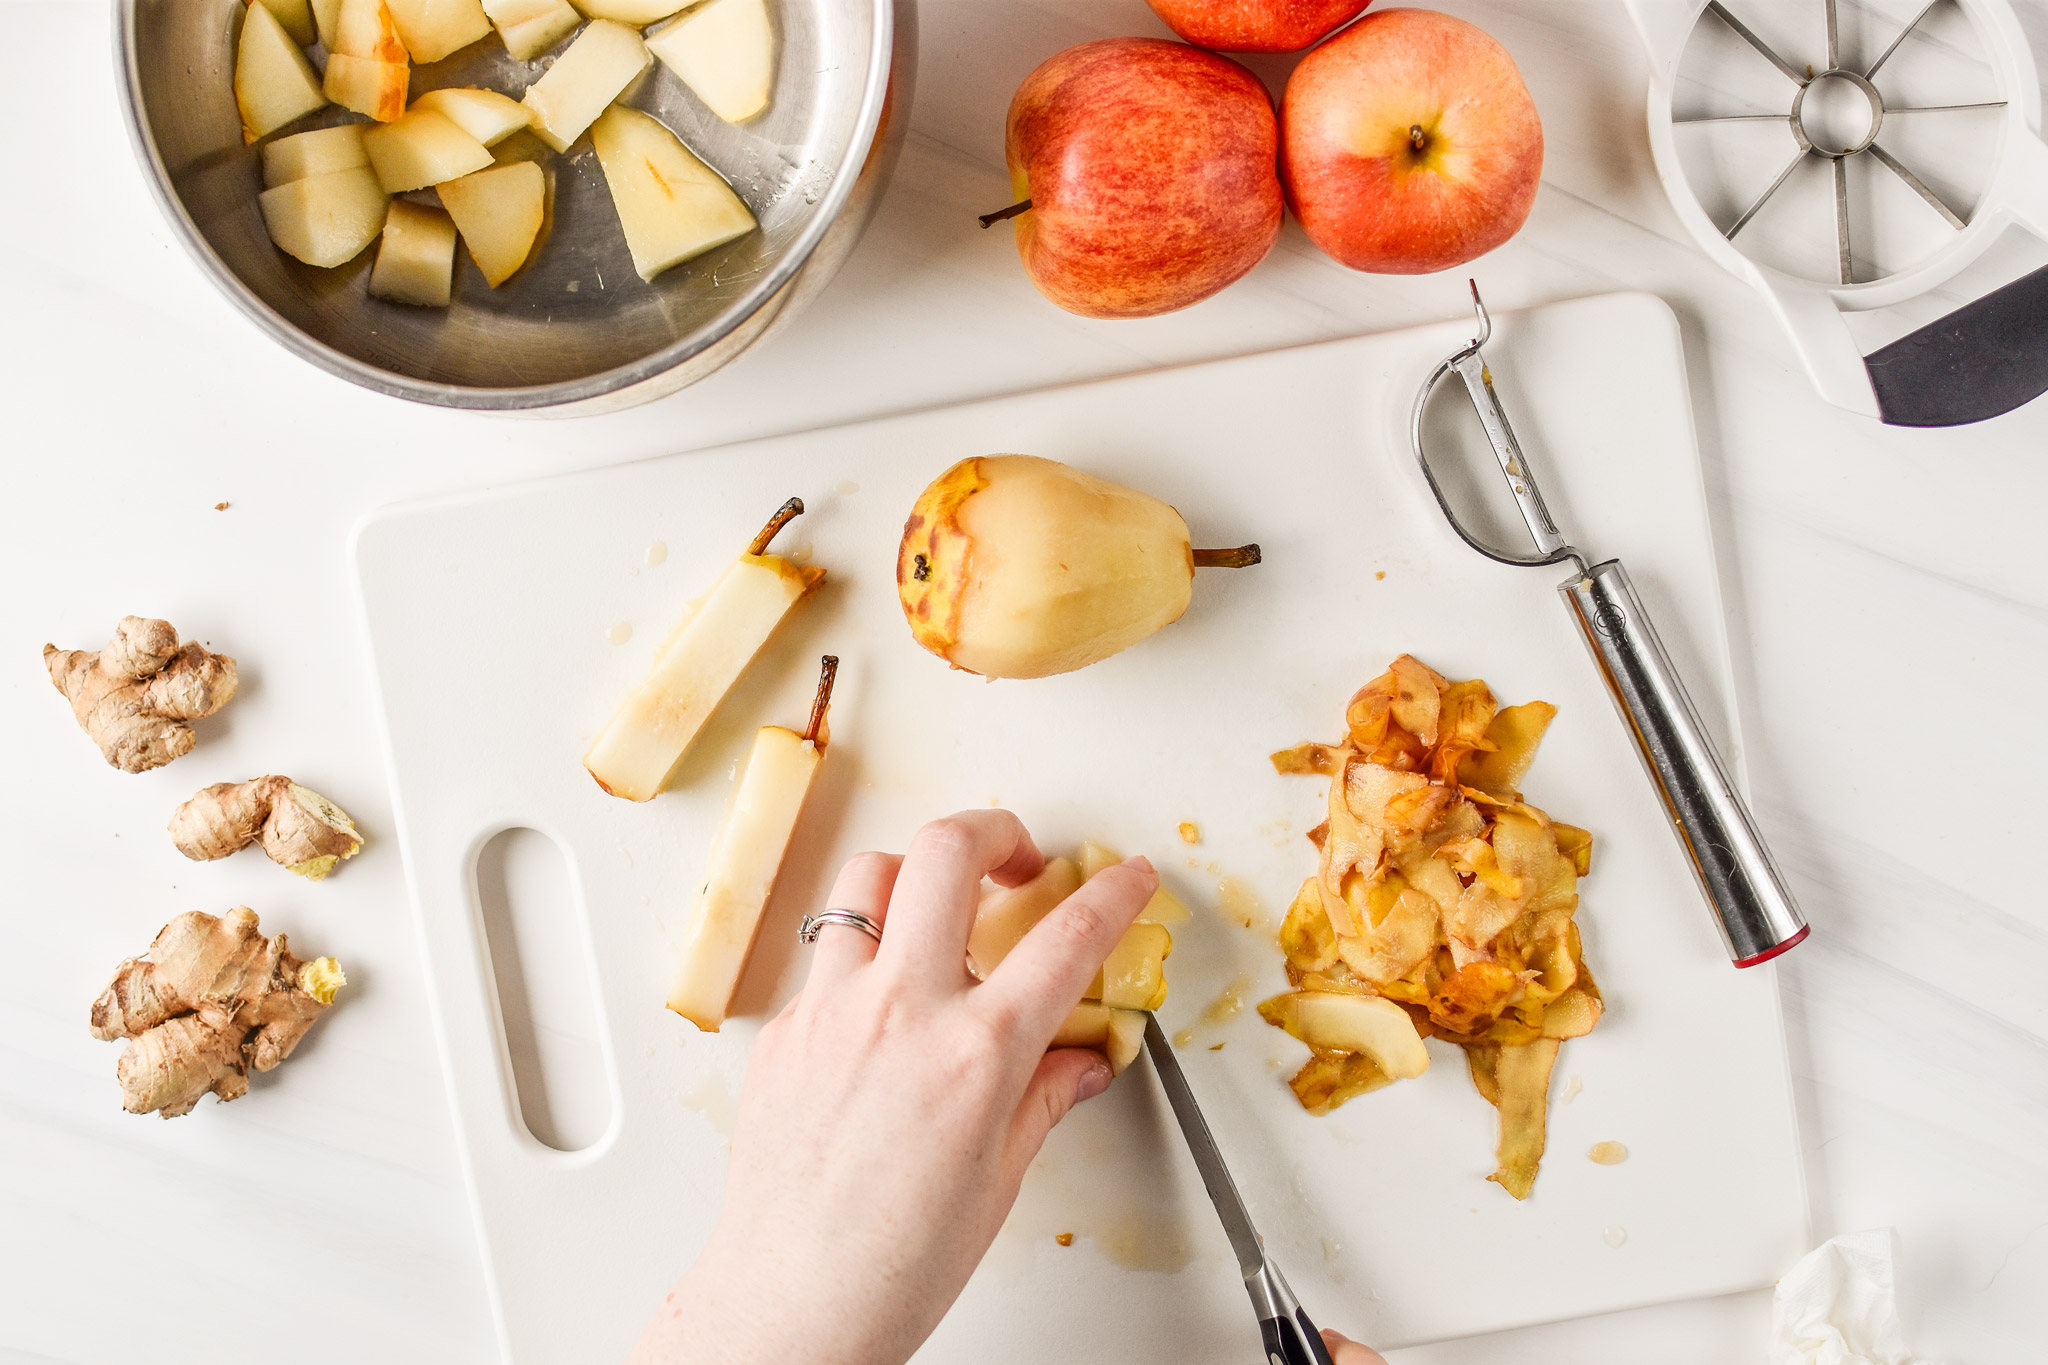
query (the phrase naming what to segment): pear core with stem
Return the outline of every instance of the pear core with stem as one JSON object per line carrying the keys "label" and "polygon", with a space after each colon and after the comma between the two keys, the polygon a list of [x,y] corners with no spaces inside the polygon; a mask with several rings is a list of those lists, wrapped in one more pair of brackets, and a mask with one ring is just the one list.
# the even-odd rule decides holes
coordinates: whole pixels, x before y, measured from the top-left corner
{"label": "pear core with stem", "polygon": [[1193,550],[1186,523],[1173,507],[1150,495],[1100,479],[1053,460],[1013,453],[965,459],[945,471],[921,494],[906,523],[897,566],[899,597],[913,635],[923,647],[958,668],[990,677],[1031,678],[1069,672],[1108,657],[1179,619],[1189,604],[1196,566],[1236,567],[1259,562],[1256,545],[1227,551]]}

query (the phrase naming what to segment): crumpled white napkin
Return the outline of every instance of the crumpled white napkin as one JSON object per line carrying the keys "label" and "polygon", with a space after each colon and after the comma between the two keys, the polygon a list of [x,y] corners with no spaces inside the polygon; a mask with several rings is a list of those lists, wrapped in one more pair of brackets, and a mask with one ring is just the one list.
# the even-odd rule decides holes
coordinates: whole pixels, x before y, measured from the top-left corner
{"label": "crumpled white napkin", "polygon": [[1908,1355],[1896,1310],[1893,1268],[1894,1232],[1886,1228],[1837,1236],[1806,1255],[1781,1278],[1776,1287],[1768,1359],[1771,1365],[1931,1365]]}

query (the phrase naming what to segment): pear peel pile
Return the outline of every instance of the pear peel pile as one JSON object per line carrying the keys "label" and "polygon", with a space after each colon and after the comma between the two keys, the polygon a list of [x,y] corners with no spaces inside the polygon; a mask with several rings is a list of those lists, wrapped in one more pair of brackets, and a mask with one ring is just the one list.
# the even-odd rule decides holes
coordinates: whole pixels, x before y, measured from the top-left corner
{"label": "pear peel pile", "polygon": [[1244,567],[1260,562],[1257,544],[1222,551],[1193,549],[1186,522],[1172,506],[1148,494],[1108,482],[1053,460],[1015,453],[965,459],[946,470],[922,492],[905,524],[896,564],[899,599],[914,638],[926,649],[959,669],[993,678],[1037,678],[1068,672],[1099,662],[1178,620],[1189,606],[1196,567]]}
{"label": "pear peel pile", "polygon": [[1319,870],[1301,886],[1279,933],[1293,990],[1260,1005],[1261,1016],[1309,1045],[1313,1054],[1290,1083],[1302,1106],[1317,1115],[1428,1066],[1420,1039],[1431,1036],[1463,1047],[1476,1088],[1500,1113],[1496,1181],[1518,1200],[1529,1195],[1544,1150],[1548,1081],[1562,1040],[1590,1033],[1602,1013],[1602,996],[1582,958],[1576,916],[1578,878],[1590,870],[1592,836],[1523,801],[1518,789],[1556,708],[1542,701],[1501,709],[1483,680],[1449,681],[1406,654],[1351,699],[1340,744],[1306,744],[1272,756],[1277,771],[1329,777],[1328,819],[1308,835],[1319,851]]}

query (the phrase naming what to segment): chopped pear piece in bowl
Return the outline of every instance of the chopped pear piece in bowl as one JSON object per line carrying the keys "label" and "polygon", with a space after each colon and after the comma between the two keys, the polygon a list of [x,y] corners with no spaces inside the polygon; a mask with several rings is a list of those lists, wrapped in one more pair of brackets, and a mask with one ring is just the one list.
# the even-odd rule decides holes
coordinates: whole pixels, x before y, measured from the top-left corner
{"label": "chopped pear piece in bowl", "polygon": [[546,52],[583,22],[583,16],[565,0],[487,0],[483,7],[496,27],[509,54],[519,61],[531,61]]}
{"label": "chopped pear piece in bowl", "polygon": [[341,0],[310,0],[310,9],[314,20],[319,43],[331,53],[335,51],[338,38],[338,26]]}
{"label": "chopped pear piece in bowl", "polygon": [[578,7],[588,18],[611,20],[642,28],[675,14],[694,0],[579,0]]}
{"label": "chopped pear piece in bowl", "polygon": [[444,211],[394,198],[390,203],[368,289],[370,295],[400,303],[425,307],[447,307],[452,293],[452,277],[457,233],[452,219]]}
{"label": "chopped pear piece in bowl", "polygon": [[435,62],[489,34],[492,26],[478,0],[385,0],[401,39],[413,61],[424,64]]}
{"label": "chopped pear piece in bowl", "polygon": [[325,106],[329,102],[308,59],[267,7],[260,3],[247,7],[238,46],[232,86],[246,141],[252,143],[291,122]]}
{"label": "chopped pear piece in bowl", "polygon": [[318,35],[312,8],[307,0],[248,0],[249,3],[259,3],[269,10],[296,45],[302,48],[313,45]]}
{"label": "chopped pear piece in bowl", "polygon": [[381,122],[393,122],[404,114],[410,67],[400,63],[390,63],[338,53],[332,53],[328,56],[323,85],[325,95],[332,102]]}
{"label": "chopped pear piece in bowl", "polygon": [[710,870],[666,1005],[704,1031],[717,1032],[726,1018],[803,805],[825,755],[828,739],[824,725],[839,660],[825,655],[809,723],[804,733],[777,726],[761,727],[710,857]]}
{"label": "chopped pear piece in bowl", "polygon": [[369,165],[369,161],[363,145],[364,124],[345,124],[293,135],[268,143],[262,149],[263,178],[266,189],[315,175]]}
{"label": "chopped pear piece in bowl", "polygon": [[413,99],[413,111],[427,110],[444,116],[487,148],[493,147],[513,133],[530,126],[530,114],[524,105],[499,92],[473,87],[449,87],[424,93]]}
{"label": "chopped pear piece in bowl", "polygon": [[305,177],[262,191],[258,202],[270,237],[284,252],[314,267],[336,267],[352,259],[377,238],[385,223],[387,198],[373,171],[364,166]]}
{"label": "chopped pear piece in bowl", "polygon": [[804,509],[801,501],[792,497],[771,518],[741,555],[727,565],[707,595],[690,609],[659,650],[648,674],[620,705],[584,755],[585,768],[608,794],[643,802],[656,796],[721,699],[790,611],[825,578],[825,570],[766,553],[773,535]]}
{"label": "chopped pear piece in bowl", "polygon": [[410,61],[410,55],[402,40],[394,17],[384,0],[339,0],[334,40],[330,46],[330,55],[338,54],[381,63],[404,65]]}
{"label": "chopped pear piece in bowl", "polygon": [[756,222],[748,207],[719,175],[687,149],[671,131],[647,114],[616,104],[604,112],[591,127],[592,136],[634,263],[642,278],[651,281],[663,271],[754,230]]}
{"label": "chopped pear piece in bowl", "polygon": [[447,117],[432,110],[415,107],[393,122],[368,128],[361,134],[365,152],[386,192],[396,194],[437,185],[494,165],[489,149]]}
{"label": "chopped pear piece in bowl", "polygon": [[534,129],[556,152],[564,152],[632,83],[651,61],[644,43],[636,30],[609,20],[595,20],[583,30],[540,79],[526,90],[523,101],[532,115]]}
{"label": "chopped pear piece in bowl", "polygon": [[492,288],[499,286],[525,263],[545,218],[546,172],[532,162],[514,162],[478,171],[438,185],[436,191],[460,233],[466,248]]}
{"label": "chopped pear piece in bowl", "polygon": [[667,66],[720,118],[733,124],[751,118],[767,107],[773,75],[773,34],[764,0],[708,0],[646,40],[649,50]]}

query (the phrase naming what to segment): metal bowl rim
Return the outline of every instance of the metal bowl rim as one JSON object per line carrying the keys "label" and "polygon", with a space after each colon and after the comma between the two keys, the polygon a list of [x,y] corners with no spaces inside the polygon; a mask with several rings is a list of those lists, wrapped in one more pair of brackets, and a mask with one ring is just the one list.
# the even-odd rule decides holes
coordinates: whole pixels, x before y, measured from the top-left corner
{"label": "metal bowl rim", "polygon": [[212,247],[180,201],[144,119],[134,32],[137,0],[114,0],[116,59],[122,77],[117,82],[131,143],[155,198],[185,248],[224,295],[269,336],[295,354],[344,380],[389,396],[458,409],[516,411],[553,407],[591,400],[653,379],[711,348],[760,310],[803,268],[844,207],[877,136],[888,93],[895,18],[892,0],[871,0],[875,28],[855,134],[807,226],[761,280],[726,306],[712,323],[637,361],[573,380],[534,386],[482,387],[415,379],[365,363],[312,337],[281,316],[243,282]]}

